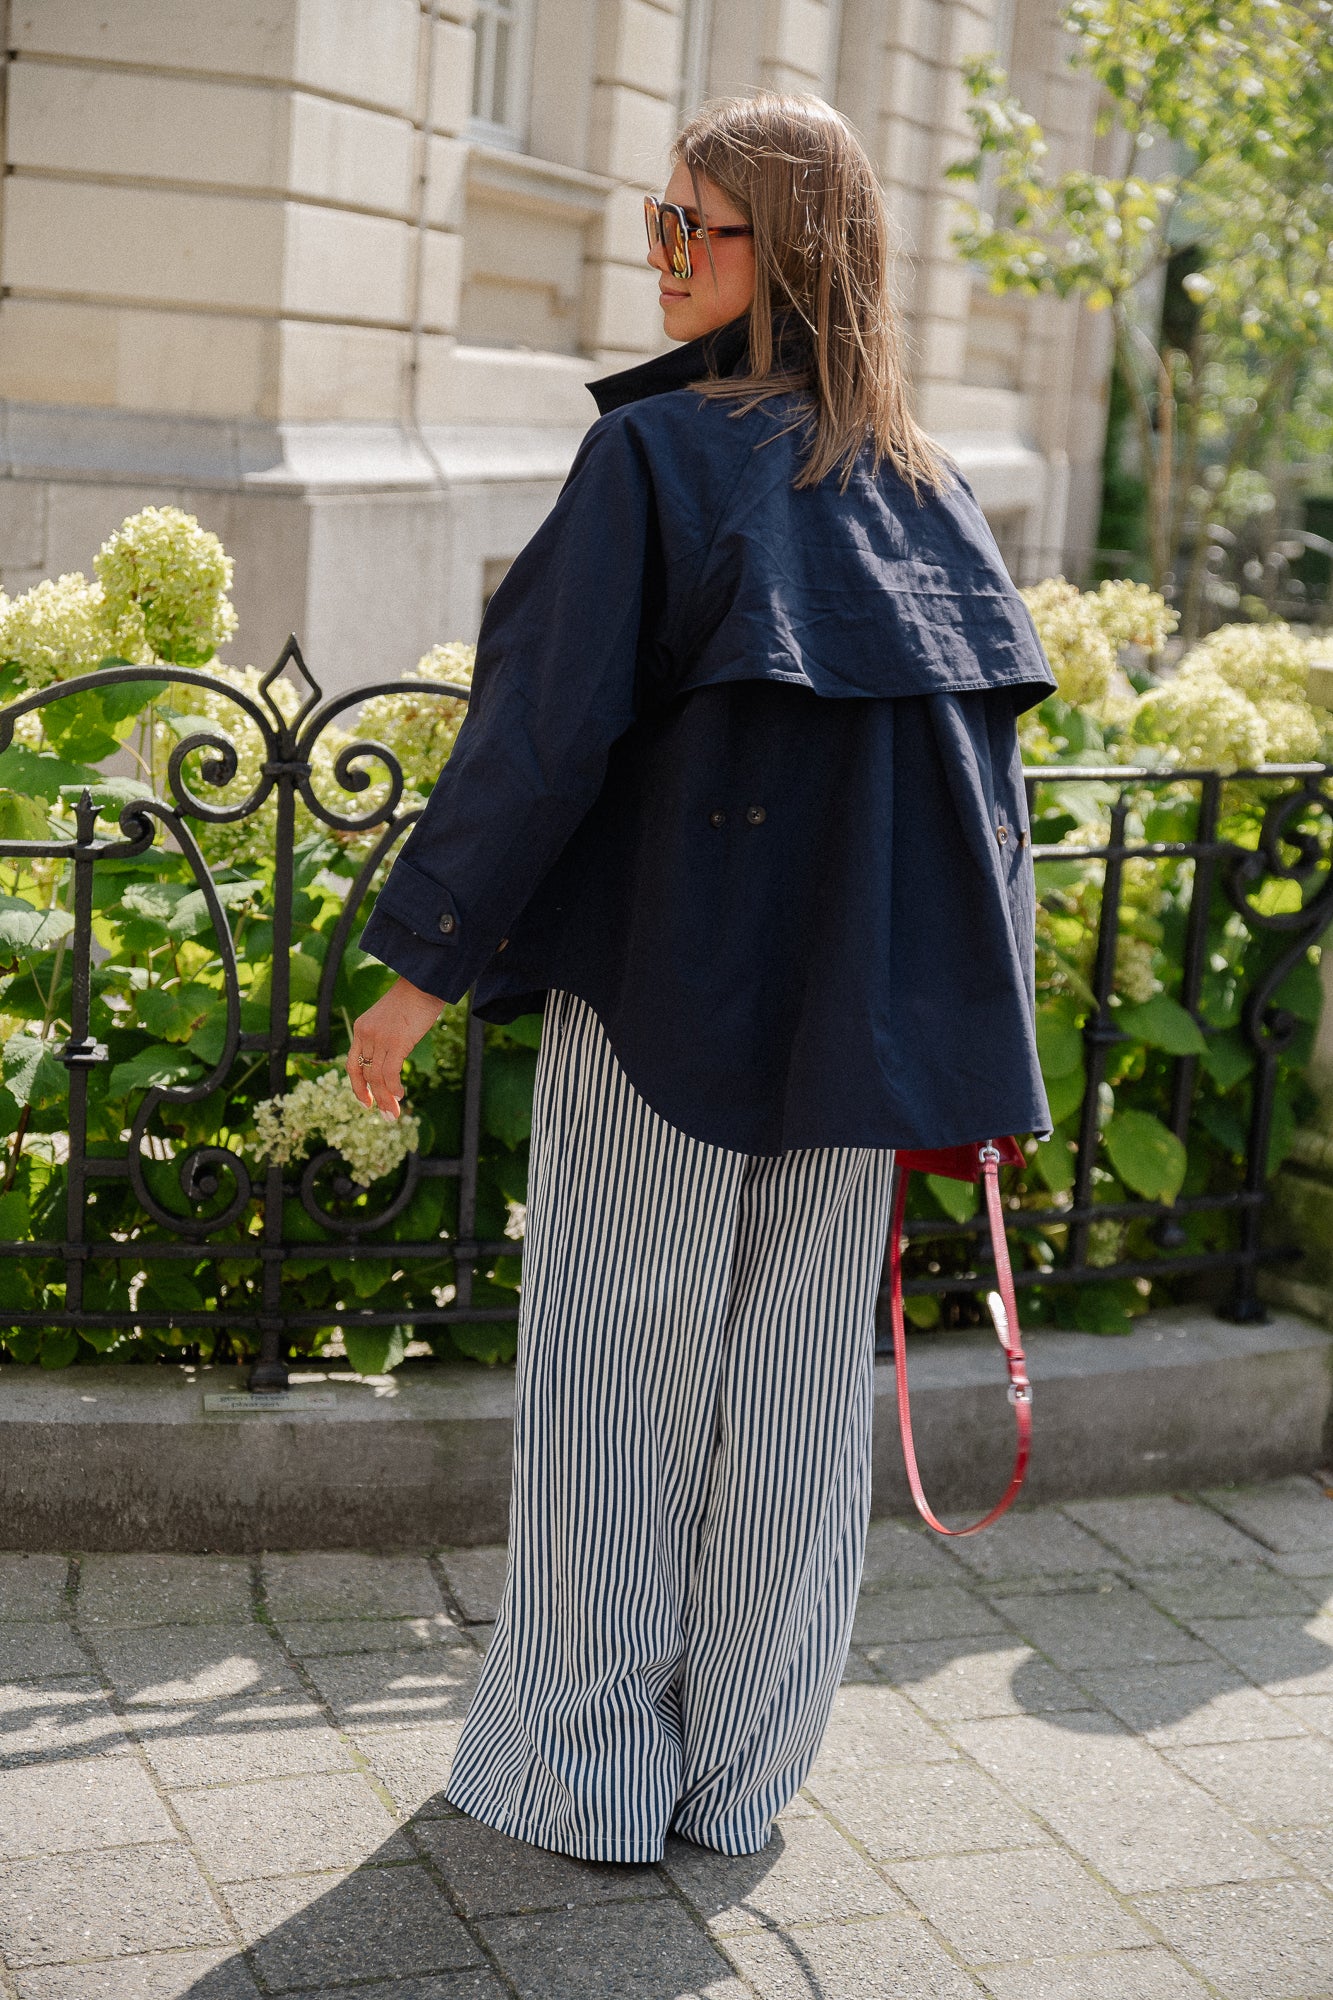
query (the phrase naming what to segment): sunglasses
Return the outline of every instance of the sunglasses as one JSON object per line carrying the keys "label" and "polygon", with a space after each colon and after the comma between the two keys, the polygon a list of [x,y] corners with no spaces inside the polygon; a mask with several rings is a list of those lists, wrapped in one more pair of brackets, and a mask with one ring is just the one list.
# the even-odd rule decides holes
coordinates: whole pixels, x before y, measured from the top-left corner
{"label": "sunglasses", "polygon": [[689,222],[683,206],[663,202],[648,194],[644,199],[645,222],[650,249],[664,248],[673,276],[686,279],[693,275],[689,244],[691,238],[753,235],[753,229],[747,225],[706,226]]}

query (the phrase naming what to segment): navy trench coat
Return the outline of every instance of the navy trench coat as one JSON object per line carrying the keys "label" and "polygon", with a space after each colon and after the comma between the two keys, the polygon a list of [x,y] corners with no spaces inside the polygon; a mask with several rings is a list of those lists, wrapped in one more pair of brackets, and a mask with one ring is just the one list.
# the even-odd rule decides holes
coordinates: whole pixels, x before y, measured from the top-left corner
{"label": "navy trench coat", "polygon": [[793,488],[802,453],[799,405],[780,399],[737,417],[734,402],[701,398],[688,383],[748,366],[745,322],[590,386],[603,414],[586,435],[555,508],[507,573],[482,622],[471,703],[452,755],[383,887],[360,940],[365,951],[447,1002],[473,988],[476,1012],[499,1022],[539,1008],[547,989],[571,990],[594,1007],[633,1086],[671,1124],[702,1140],[755,1155],[829,1145],[937,1148],[1050,1126],[1033,1036],[1034,886],[1015,719],[1055,686],[1034,629],[965,478],[919,503],[887,463],[873,476],[864,454],[844,494],[835,475],[810,490]]}

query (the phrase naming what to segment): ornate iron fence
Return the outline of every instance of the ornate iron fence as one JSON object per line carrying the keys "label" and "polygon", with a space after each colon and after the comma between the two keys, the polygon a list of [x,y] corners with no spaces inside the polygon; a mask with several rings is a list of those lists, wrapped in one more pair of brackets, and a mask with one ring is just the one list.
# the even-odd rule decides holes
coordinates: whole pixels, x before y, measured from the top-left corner
{"label": "ornate iron fence", "polygon": [[[245,799],[220,803],[203,795],[233,785],[242,760],[223,729],[204,725],[179,738],[168,759],[164,797],[138,797],[118,807],[116,831],[98,835],[99,806],[87,791],[74,805],[72,838],[0,840],[0,859],[68,864],[69,1035],[56,1053],[69,1078],[62,1235],[0,1242],[0,1259],[39,1259],[63,1274],[64,1303],[0,1310],[6,1325],[89,1329],[226,1327],[259,1335],[251,1387],[278,1388],[287,1382],[287,1335],[336,1319],[345,1326],[435,1326],[515,1318],[517,1305],[474,1300],[477,1270],[518,1248],[513,1241],[476,1235],[484,1054],[481,1024],[467,1023],[460,1139],[446,1150],[411,1152],[377,1207],[327,1146],[297,1170],[250,1165],[235,1145],[202,1142],[182,1150],[163,1139],[154,1121],[226,1089],[238,1060],[261,1064],[271,1096],[288,1088],[293,1058],[335,1056],[334,992],[374,877],[414,818],[398,757],[370,739],[343,744],[328,766],[335,784],[350,796],[367,790],[377,766],[384,795],[360,815],[335,807],[312,786],[312,761],[325,730],[370,697],[395,692],[465,703],[466,688],[411,680],[363,688],[325,700],[292,639],[253,699],[230,682],[179,667],[111,669],[25,695],[0,713],[0,753],[13,743],[20,718],[91,689],[142,681],[202,690],[235,705],[264,745],[258,776]],[[1086,783],[1105,788],[1107,838],[1034,846],[1035,862],[1093,862],[1103,870],[1073,1185],[1067,1198],[1016,1216],[1024,1231],[1057,1230],[1065,1241],[1058,1264],[1018,1270],[1020,1285],[1231,1270],[1233,1316],[1261,1317],[1255,1284],[1276,1067],[1298,1024],[1274,999],[1282,981],[1333,920],[1328,831],[1333,827],[1333,770],[1290,765],[1248,774],[1270,789],[1257,847],[1240,846],[1220,831],[1225,780],[1218,773],[1059,766],[1028,771],[1029,806],[1039,826],[1043,787]],[[1094,1202],[1101,1088],[1109,1052],[1123,1038],[1111,1006],[1125,864],[1138,858],[1193,865],[1193,884],[1183,936],[1179,1002],[1198,1019],[1216,896],[1279,947],[1244,998],[1240,1022],[1255,1068],[1241,1185],[1175,1201]],[[98,871],[164,851],[183,857],[206,912],[226,1005],[221,1045],[205,1076],[148,1086],[117,1145],[89,1145],[89,1077],[109,1056],[91,1030]],[[273,801],[272,964],[264,1026],[246,1025],[236,945],[223,895],[193,829],[244,822]],[[321,963],[312,1024],[295,1033],[290,972],[298,930],[294,871],[298,810],[314,825],[369,839]],[[283,1274],[319,1255],[320,1247],[337,1258],[451,1267],[453,1295],[443,1304],[307,1310]],[[214,1255],[255,1274],[249,1295],[221,1313],[108,1305],[86,1291],[86,1270],[123,1266],[150,1270]],[[908,1293],[955,1292],[987,1284],[979,1220],[914,1219],[909,1237],[970,1246],[965,1266],[911,1278]],[[1192,831],[1178,840],[1131,839],[1128,828],[1135,801],[1165,785],[1195,796]],[[458,1186],[454,1222],[419,1240],[385,1239],[424,1183],[441,1178]],[[1089,1256],[1094,1223],[1151,1221],[1155,1255],[1109,1264]],[[111,1233],[89,1233],[90,1194],[108,1184],[130,1189],[135,1214]],[[1173,1066],[1169,1125],[1185,1140],[1198,1080],[1198,1055],[1182,1055]],[[1189,1250],[1181,1222],[1203,1211],[1235,1215],[1235,1241],[1223,1248]],[[301,699],[286,712],[273,693],[280,674],[296,680]],[[164,1162],[175,1177],[173,1200],[164,1199]],[[1265,885],[1295,885],[1275,902]],[[304,1221],[292,1236],[293,1201]]]}
{"label": "ornate iron fence", "polygon": [[[1333,768],[1291,764],[1223,775],[1214,770],[1156,770],[1130,766],[1044,766],[1024,773],[1030,824],[1041,825],[1043,793],[1081,783],[1098,787],[1106,807],[1106,839],[1033,844],[1039,887],[1043,864],[1096,863],[1102,868],[1089,1007],[1083,1027],[1085,1078],[1077,1113],[1073,1178],[1067,1199],[1051,1206],[1024,1204],[1013,1220],[1024,1232],[1057,1230],[1066,1240],[1058,1263],[1015,1271],[1017,1285],[1109,1283],[1119,1279],[1162,1279],[1208,1272],[1233,1274],[1222,1316],[1242,1322],[1266,1318],[1256,1287],[1263,1250],[1260,1236],[1279,1064],[1301,1027],[1300,1019],[1274,997],[1333,921]],[[1181,944],[1178,1002],[1206,1034],[1217,1031],[1200,1006],[1220,899],[1252,935],[1271,942],[1262,969],[1238,999],[1238,1028],[1254,1062],[1240,1185],[1164,1201],[1137,1198],[1119,1203],[1094,1200],[1103,1088],[1109,1054],[1127,1038],[1113,1008],[1125,867],[1132,862],[1191,864],[1192,876]],[[1191,795],[1192,832],[1184,839],[1131,838],[1128,823],[1145,796],[1166,790]],[[1199,1078],[1200,1054],[1186,1052],[1171,1061],[1167,1126],[1183,1144],[1189,1135]],[[1256,846],[1241,845],[1220,832],[1226,788],[1259,785],[1265,795]],[[1096,1224],[1150,1223],[1154,1255],[1110,1261],[1092,1256],[1091,1232]],[[980,1216],[966,1221],[909,1220],[904,1234],[917,1242],[963,1238],[980,1247],[986,1222]],[[1234,1218],[1234,1243],[1201,1251],[1188,1249],[1187,1219],[1211,1215]],[[920,1277],[904,1286],[908,1293],[953,1293],[970,1278],[986,1283],[982,1270]]]}

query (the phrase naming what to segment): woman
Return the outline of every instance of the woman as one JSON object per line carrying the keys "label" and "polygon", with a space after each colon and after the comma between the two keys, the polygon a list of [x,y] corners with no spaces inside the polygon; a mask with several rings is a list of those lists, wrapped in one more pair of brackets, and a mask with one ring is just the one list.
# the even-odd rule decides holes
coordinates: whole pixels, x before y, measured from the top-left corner
{"label": "woman", "polygon": [[361,943],[402,976],[356,1023],[348,1071],[362,1101],[397,1114],[401,1064],[441,1007],[473,987],[477,1012],[500,1021],[545,1005],[536,1091],[517,1387],[510,1563],[502,1611],[447,1789],[452,1803],[510,1835],[588,1860],[655,1860],[668,1830],[732,1855],[759,1850],[815,1755],[845,1660],[869,1513],[874,1320],[895,1147],[941,1147],[1042,1127],[1048,1117],[1034,1050],[1031,983],[1033,894],[1014,717],[1054,686],[1031,625],[968,486],[907,415],[887,287],[887,226],[870,163],[842,118],[817,99],[762,95],[705,109],[680,134],[664,202],[646,205],[670,354],[591,385],[600,410],[553,512],[508,573],[483,620],[471,705],[452,757],[379,897]]}

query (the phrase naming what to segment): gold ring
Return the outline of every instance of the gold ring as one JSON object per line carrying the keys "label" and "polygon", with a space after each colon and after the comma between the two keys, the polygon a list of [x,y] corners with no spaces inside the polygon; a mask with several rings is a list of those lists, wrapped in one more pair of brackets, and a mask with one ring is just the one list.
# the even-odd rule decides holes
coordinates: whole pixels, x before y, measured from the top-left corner
{"label": "gold ring", "polygon": [[367,1055],[363,1054],[358,1057],[359,1064],[364,1067],[369,1066],[373,1063],[374,1059],[373,1055]]}

